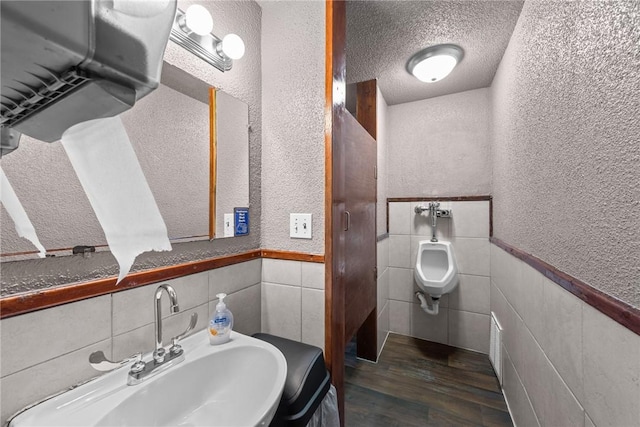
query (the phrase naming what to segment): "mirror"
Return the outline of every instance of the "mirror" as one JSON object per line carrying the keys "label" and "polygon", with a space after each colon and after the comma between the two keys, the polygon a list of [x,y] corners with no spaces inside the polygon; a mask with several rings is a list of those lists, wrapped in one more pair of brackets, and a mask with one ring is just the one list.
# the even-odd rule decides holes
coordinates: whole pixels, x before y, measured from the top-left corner
{"label": "mirror", "polygon": [[[235,207],[249,207],[249,138],[248,105],[173,66],[164,62],[161,84],[156,90],[136,103],[135,107],[120,116],[165,223],[171,243],[225,237],[224,214],[233,214]],[[23,136],[19,149],[2,159],[0,163],[32,222],[46,251],[57,256],[70,254],[75,245],[95,246],[99,250],[108,250],[105,237],[60,143],[46,143]],[[17,236],[13,223],[2,207],[1,234],[2,232],[2,261],[37,257],[35,249],[28,241]]]}
{"label": "mirror", "polygon": [[215,172],[216,182],[212,187],[215,194],[213,208],[210,217],[215,219],[215,237],[230,237],[234,235],[234,209],[248,206],[249,182],[248,176],[249,170],[248,132],[249,128],[248,115],[248,105],[221,91],[216,90],[213,104],[215,113],[215,128],[213,132],[214,147],[213,151],[214,157]]}

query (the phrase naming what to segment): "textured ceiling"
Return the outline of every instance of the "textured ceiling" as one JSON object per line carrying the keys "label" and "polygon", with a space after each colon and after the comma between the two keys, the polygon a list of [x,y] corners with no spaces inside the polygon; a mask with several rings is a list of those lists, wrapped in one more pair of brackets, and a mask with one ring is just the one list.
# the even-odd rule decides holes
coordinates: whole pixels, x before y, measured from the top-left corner
{"label": "textured ceiling", "polygon": [[[418,1],[384,1],[370,0],[366,1],[347,1],[347,79],[349,83],[376,79],[386,101],[390,105],[408,102],[490,86],[500,61],[507,46],[523,5],[523,1],[517,0],[498,1],[494,0]],[[461,46],[465,53],[463,60],[448,77],[436,83],[422,83],[406,71],[406,63],[413,54],[426,47],[443,43],[452,43]]]}

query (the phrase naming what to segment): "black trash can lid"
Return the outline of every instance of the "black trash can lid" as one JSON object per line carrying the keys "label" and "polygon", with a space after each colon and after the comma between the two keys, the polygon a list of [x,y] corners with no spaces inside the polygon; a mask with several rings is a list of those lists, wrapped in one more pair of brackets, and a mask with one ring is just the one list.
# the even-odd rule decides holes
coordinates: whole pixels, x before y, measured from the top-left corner
{"label": "black trash can lid", "polygon": [[330,377],[325,364],[321,348],[265,333],[257,333],[252,336],[270,343],[282,352],[287,362],[287,374],[281,400],[281,405],[283,412],[282,417],[290,420],[308,420],[312,416],[324,397],[330,386]]}

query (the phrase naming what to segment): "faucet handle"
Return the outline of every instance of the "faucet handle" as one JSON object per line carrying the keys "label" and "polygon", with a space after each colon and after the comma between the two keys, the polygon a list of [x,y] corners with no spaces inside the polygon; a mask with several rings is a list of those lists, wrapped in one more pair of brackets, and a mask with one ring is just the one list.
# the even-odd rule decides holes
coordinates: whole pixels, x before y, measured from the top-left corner
{"label": "faucet handle", "polygon": [[178,342],[188,335],[195,327],[197,323],[198,317],[198,313],[193,313],[191,316],[189,325],[185,331],[170,340],[172,344],[170,351],[176,353],[182,348],[178,344]]}
{"label": "faucet handle", "polygon": [[142,361],[142,353],[137,353],[129,357],[117,362],[112,361],[107,359],[103,352],[104,351],[97,351],[92,353],[89,357],[89,361],[92,367],[97,370],[102,372],[109,371],[116,369],[131,362],[137,363]]}

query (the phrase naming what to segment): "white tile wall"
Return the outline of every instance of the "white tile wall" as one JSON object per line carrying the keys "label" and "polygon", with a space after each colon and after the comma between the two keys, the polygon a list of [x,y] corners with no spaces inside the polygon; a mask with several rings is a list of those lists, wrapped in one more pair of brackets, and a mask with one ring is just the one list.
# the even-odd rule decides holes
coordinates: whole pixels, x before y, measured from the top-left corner
{"label": "white tile wall", "polygon": [[407,235],[411,234],[410,228],[411,226],[411,212],[412,204],[409,202],[395,202],[389,204],[389,234],[400,235]]}
{"label": "white tile wall", "polygon": [[[112,293],[113,315],[113,335],[119,335],[154,322],[154,295],[158,284],[135,288],[126,292]],[[167,281],[161,283],[169,283],[177,292],[181,312],[187,310],[209,301],[209,284],[207,271]],[[169,302],[167,296],[163,294],[162,301],[162,312],[163,318],[171,316],[169,309]]]}
{"label": "white tile wall", "polygon": [[2,377],[26,369],[68,353],[111,338],[111,321],[104,321],[111,318],[111,296],[102,296],[72,304],[68,304],[55,308],[38,311],[0,321],[2,329],[2,344],[0,348],[0,368]]}
{"label": "white tile wall", "polygon": [[324,348],[324,283],[325,277],[324,264],[272,259],[263,259],[262,268],[261,328],[263,332],[272,334]]}
{"label": "white tile wall", "polygon": [[489,342],[484,338],[490,334],[490,316],[486,314],[481,314],[465,311],[450,309],[448,311],[448,339],[447,343],[453,346],[477,351],[487,354],[489,353]]}
{"label": "white tile wall", "polygon": [[404,335],[411,336],[411,328],[412,308],[413,304],[411,303],[389,299],[389,331],[392,332]]}
{"label": "white tile wall", "polygon": [[301,265],[301,284],[303,287],[324,290],[325,286],[325,264],[319,263],[302,262]]}
{"label": "white tile wall", "polygon": [[640,337],[585,303],[582,303],[583,317],[583,368],[585,397],[584,398],[584,408],[593,422],[599,426],[611,425],[624,426],[640,425]]}
{"label": "white tile wall", "polygon": [[325,306],[324,292],[321,290],[302,288],[301,326],[301,341],[308,344],[314,345],[324,349],[325,332],[324,327],[325,314],[324,310]]}
{"label": "white tile wall", "polygon": [[450,223],[450,236],[476,238],[487,238],[489,235],[490,220],[489,201],[457,201],[449,203],[453,213]]}
{"label": "white tile wall", "polygon": [[503,359],[507,359],[504,393],[516,425],[571,426],[638,426],[640,421],[640,337],[566,291],[523,262],[492,244],[491,253],[491,311],[495,312],[504,330],[503,343]]}
{"label": "white tile wall", "polygon": [[[261,283],[258,282],[253,285],[228,295],[225,300],[229,308],[233,306],[234,318],[234,330],[247,335],[251,335],[261,331]],[[217,298],[209,303],[209,319],[214,315]]]}
{"label": "white tile wall", "polygon": [[539,427],[540,425],[532,406],[526,391],[523,386],[516,370],[507,352],[503,354],[503,390],[508,407],[511,414],[514,425],[518,426],[535,427]]}
{"label": "white tile wall", "polygon": [[445,344],[449,344],[448,337],[448,324],[449,310],[445,309],[440,309],[438,315],[430,315],[425,313],[418,304],[410,304],[411,308],[410,331],[410,335],[421,339]]}
{"label": "white tile wall", "polygon": [[414,294],[417,289],[414,283],[413,269],[400,268],[394,267],[389,267],[389,281],[390,285],[388,294],[390,299],[408,302],[413,302],[415,297]]}
{"label": "white tile wall", "polygon": [[489,341],[490,284],[489,206],[489,201],[458,202],[442,201],[440,209],[452,209],[452,218],[438,218],[436,232],[438,239],[452,242],[459,270],[459,284],[453,292],[440,299],[439,315],[433,316],[425,313],[420,307],[414,293],[419,289],[414,278],[414,267],[416,263],[418,243],[422,240],[430,240],[432,236],[431,220],[427,211],[417,215],[414,208],[419,205],[428,205],[428,202],[389,202],[389,331],[488,353]]}
{"label": "white tile wall", "polygon": [[387,339],[389,331],[389,305],[387,302],[379,315],[378,320],[377,352],[378,358],[381,352],[382,351]]}
{"label": "white tile wall", "polygon": [[529,397],[535,412],[540,420],[540,424],[545,425],[544,408],[547,402],[548,396],[554,396],[546,391],[549,384],[550,371],[553,369],[551,364],[535,339],[528,330],[527,328],[523,328],[524,332],[522,337],[520,337],[522,344],[524,365],[520,368],[520,375],[524,387],[528,392]]}
{"label": "white tile wall", "polygon": [[451,239],[456,257],[459,272],[462,274],[476,275],[488,277],[490,274],[490,246],[488,238],[472,238],[454,237]]}
{"label": "white tile wall", "polygon": [[379,272],[377,283],[377,314],[379,315],[388,303],[389,297],[389,268],[385,268],[380,275]]}
{"label": "white tile wall", "polygon": [[10,416],[26,406],[67,388],[72,385],[82,382],[100,374],[91,368],[88,362],[89,356],[92,352],[100,350],[104,351],[106,355],[110,355],[111,338],[79,349],[62,354],[47,361],[7,375],[3,372],[0,381],[2,403],[1,408],[0,422],[4,426]]}
{"label": "white tile wall", "polygon": [[262,281],[266,282],[300,287],[302,283],[302,262],[276,259],[262,259]]}
{"label": "white tile wall", "polygon": [[[29,404],[99,374],[89,366],[88,357],[93,351],[102,350],[108,358],[120,359],[139,351],[151,351],[154,345],[153,295],[159,283],[132,289],[1,320],[2,342],[0,348],[0,425],[4,425],[9,416]],[[195,312],[199,317],[196,329],[204,329],[213,311],[216,300],[215,294],[222,292],[228,293],[227,303],[234,315],[236,331],[247,334],[259,332],[261,328],[260,309],[262,264],[260,259],[167,281],[176,289],[181,311],[173,316],[169,314],[167,298],[163,297],[164,336],[166,341],[181,332],[187,327],[190,315]]]}
{"label": "white tile wall", "polygon": [[283,285],[263,282],[261,292],[262,290],[262,332],[271,334],[297,341],[302,341],[302,294],[300,286]]}
{"label": "white tile wall", "polygon": [[389,235],[389,267],[412,268],[411,259],[411,237],[408,235]]}
{"label": "white tile wall", "polygon": [[[542,348],[549,359],[579,400],[583,400],[584,394],[582,357],[583,353],[582,338],[582,302],[577,298],[556,284],[545,278],[544,289],[544,308],[542,314],[544,318],[544,332],[539,338]],[[521,305],[526,304],[523,300]]]}
{"label": "white tile wall", "polygon": [[380,355],[389,332],[389,299],[390,291],[389,284],[390,280],[389,255],[389,238],[384,238],[377,242],[377,269],[378,273],[377,288],[377,312],[378,316],[377,323],[378,332],[377,337],[377,355]]}
{"label": "white tile wall", "polygon": [[257,284],[261,282],[262,278],[262,264],[263,260],[258,259],[225,267],[211,270],[208,272],[209,292],[209,300],[217,299],[216,294],[221,293],[233,294],[233,293]]}
{"label": "white tile wall", "polygon": [[[125,332],[121,334],[113,336],[113,360],[120,360],[130,356],[141,351],[145,352],[153,350],[155,346],[154,331],[154,324],[150,323],[133,330]],[[208,303],[206,303],[190,309],[181,309],[180,312],[165,318],[163,321],[163,339],[166,344],[171,338],[178,335],[184,331],[189,323],[192,314],[197,312],[198,318],[198,322],[196,326],[196,331],[205,328],[210,318]],[[147,305],[151,303],[152,300],[148,300]],[[229,305],[230,310],[233,307]],[[234,307],[233,312],[236,311]]]}
{"label": "white tile wall", "polygon": [[488,315],[490,314],[490,278],[485,276],[476,276],[463,274],[459,274],[459,284],[448,296],[448,308],[469,312]]}
{"label": "white tile wall", "polygon": [[592,420],[589,417],[585,411],[585,418],[584,423],[585,427],[596,427]]}

